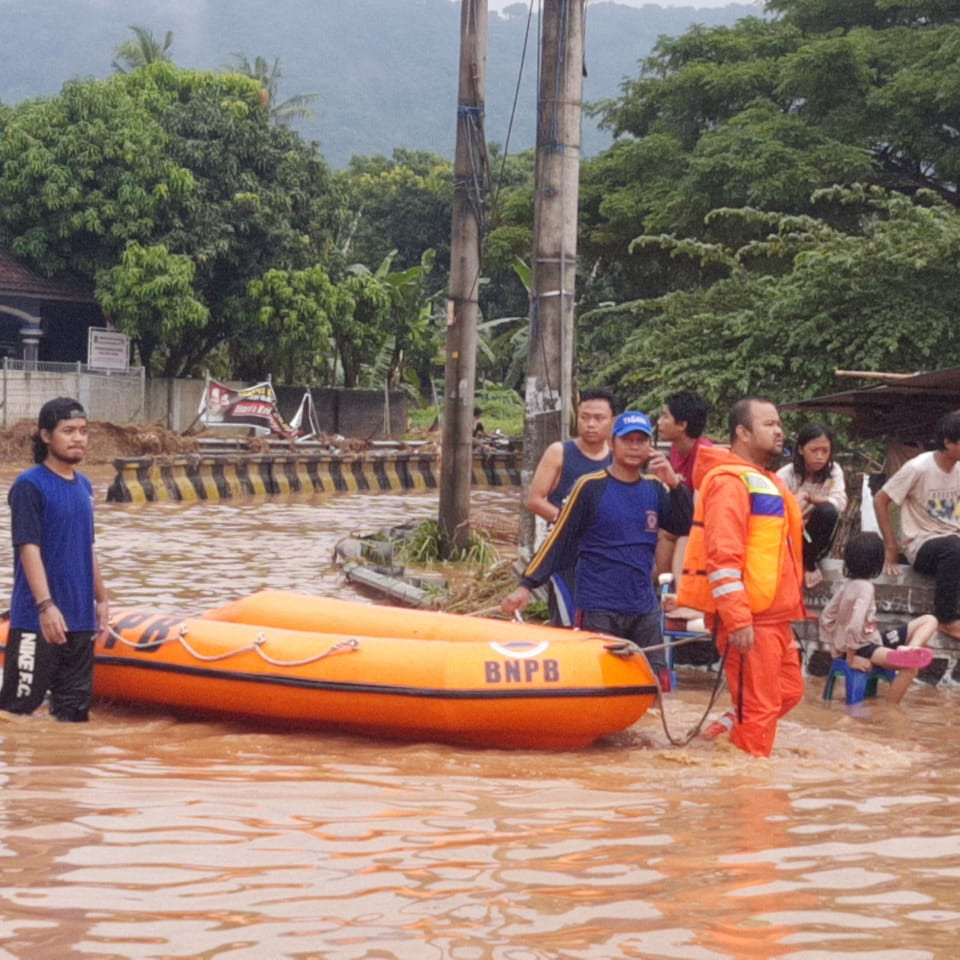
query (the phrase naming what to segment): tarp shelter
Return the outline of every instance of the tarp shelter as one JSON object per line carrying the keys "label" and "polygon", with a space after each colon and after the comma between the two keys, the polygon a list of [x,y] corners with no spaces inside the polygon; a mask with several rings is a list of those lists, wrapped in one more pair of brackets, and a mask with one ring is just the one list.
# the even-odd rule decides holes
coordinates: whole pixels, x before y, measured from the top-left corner
{"label": "tarp shelter", "polygon": [[938,371],[905,375],[870,374],[868,378],[880,381],[874,385],[785,404],[782,409],[800,410],[813,415],[820,413],[838,413],[852,418],[852,433],[859,438],[868,439],[882,438],[891,443],[916,444],[923,447],[932,439],[937,421],[947,412],[960,409],[960,366]]}

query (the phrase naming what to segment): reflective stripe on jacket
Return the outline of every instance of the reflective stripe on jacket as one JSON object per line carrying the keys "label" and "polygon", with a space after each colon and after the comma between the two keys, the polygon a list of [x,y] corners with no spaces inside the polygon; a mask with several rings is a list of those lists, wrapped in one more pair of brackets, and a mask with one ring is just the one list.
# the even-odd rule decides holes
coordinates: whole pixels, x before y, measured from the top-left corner
{"label": "reflective stripe on jacket", "polygon": [[[713,462],[721,461],[702,474],[677,601],[679,605],[719,615],[728,629],[733,630],[750,624],[758,614],[762,619],[790,620],[804,616],[800,586],[802,535],[802,516],[796,501],[779,479],[729,452],[718,450]],[[737,523],[727,523],[724,513],[735,516]],[[712,525],[708,534],[704,519]]]}

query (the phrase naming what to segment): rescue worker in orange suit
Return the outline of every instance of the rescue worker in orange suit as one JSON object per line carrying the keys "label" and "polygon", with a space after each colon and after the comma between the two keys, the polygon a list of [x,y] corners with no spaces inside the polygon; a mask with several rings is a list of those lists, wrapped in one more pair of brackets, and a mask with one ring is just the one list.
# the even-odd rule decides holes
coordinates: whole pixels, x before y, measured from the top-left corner
{"label": "rescue worker in orange suit", "polygon": [[700,450],[694,480],[698,494],[677,602],[715,617],[718,650],[726,655],[724,670],[734,707],[704,731],[704,736],[713,737],[729,731],[732,743],[752,755],[770,756],[779,719],[801,700],[803,693],[802,669],[790,622],[805,617],[802,596],[802,514],[794,496],[768,467],[782,452],[784,436],[777,408],[765,398],[749,397],[737,402],[729,413],[730,448],[714,447]]}

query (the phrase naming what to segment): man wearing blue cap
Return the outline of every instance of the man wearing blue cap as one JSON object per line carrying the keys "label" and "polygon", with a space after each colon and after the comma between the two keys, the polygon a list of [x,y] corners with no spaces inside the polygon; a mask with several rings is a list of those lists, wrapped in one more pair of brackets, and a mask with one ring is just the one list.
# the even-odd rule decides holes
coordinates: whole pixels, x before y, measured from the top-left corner
{"label": "man wearing blue cap", "polygon": [[[531,599],[532,590],[544,583],[557,570],[576,563],[574,602],[577,610],[577,626],[622,637],[644,647],[662,644],[659,604],[652,576],[655,551],[660,528],[681,536],[689,529],[692,513],[692,495],[673,470],[666,456],[652,447],[653,424],[643,412],[628,411],[617,416],[612,431],[612,463],[604,469],[585,475],[575,484],[551,532],[525,570],[519,587],[503,600],[501,607],[507,615],[524,609]],[[651,667],[659,675],[663,688],[669,689],[667,665],[662,649],[650,654]]]}

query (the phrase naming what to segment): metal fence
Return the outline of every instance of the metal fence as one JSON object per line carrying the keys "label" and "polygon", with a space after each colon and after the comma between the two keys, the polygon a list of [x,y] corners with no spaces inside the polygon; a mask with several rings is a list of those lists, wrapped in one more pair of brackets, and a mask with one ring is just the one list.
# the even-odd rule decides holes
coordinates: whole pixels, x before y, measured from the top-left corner
{"label": "metal fence", "polygon": [[23,419],[35,419],[44,401],[56,396],[69,396],[78,400],[85,408],[91,419],[123,424],[145,420],[146,398],[144,368],[140,367],[125,371],[92,370],[82,363],[31,362],[4,357],[0,374],[0,422],[5,429]]}

